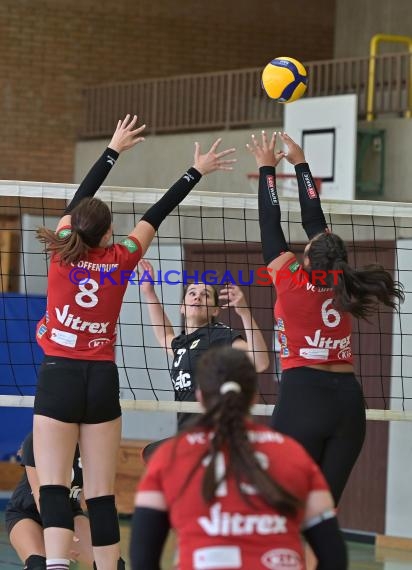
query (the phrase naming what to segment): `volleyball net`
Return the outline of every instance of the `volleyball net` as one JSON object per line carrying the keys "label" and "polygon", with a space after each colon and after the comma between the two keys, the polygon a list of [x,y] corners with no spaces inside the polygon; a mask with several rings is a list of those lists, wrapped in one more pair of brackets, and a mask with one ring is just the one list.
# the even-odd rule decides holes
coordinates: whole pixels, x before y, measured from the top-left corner
{"label": "volleyball net", "polygon": [[[227,282],[239,285],[266,341],[271,358],[269,368],[259,375],[259,402],[253,411],[259,415],[271,415],[277,397],[280,377],[279,350],[273,315],[275,292],[263,273],[256,194],[221,194],[193,191],[163,223],[145,257],[155,269],[155,289],[177,334],[182,330],[181,308],[183,285],[192,282],[202,282],[223,288]],[[350,263],[357,267],[379,262],[405,286],[406,301],[396,312],[384,306],[368,321],[354,321],[352,344],[357,375],[363,386],[369,419],[412,420],[412,321],[410,309],[412,242],[412,204],[358,201],[331,201],[323,198],[322,205],[329,225],[347,244]],[[36,228],[43,225],[53,229],[77,187],[72,185],[20,182],[0,182],[0,406],[32,406],[38,368],[43,356],[35,340],[35,326],[45,309],[48,262],[42,246],[35,237]],[[141,275],[131,275],[119,318],[116,355],[120,376],[122,408],[132,410],[200,411],[199,404],[175,402],[170,373],[171,360],[157,342],[149,318],[147,304],[141,290]],[[146,209],[163,195],[163,190],[103,187],[97,195],[110,206],[113,215],[114,239],[118,242],[131,231]],[[292,249],[300,256],[307,241],[301,225],[298,199],[285,197],[281,201],[283,229]],[[241,320],[233,309],[220,310],[218,320],[242,331]]]}

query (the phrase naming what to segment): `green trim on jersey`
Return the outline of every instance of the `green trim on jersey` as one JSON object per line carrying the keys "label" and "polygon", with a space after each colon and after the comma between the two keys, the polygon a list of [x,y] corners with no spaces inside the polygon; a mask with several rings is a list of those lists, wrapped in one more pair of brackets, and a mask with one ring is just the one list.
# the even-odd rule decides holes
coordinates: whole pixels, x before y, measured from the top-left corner
{"label": "green trim on jersey", "polygon": [[58,232],[58,237],[62,239],[65,238],[72,233],[71,229],[67,228],[63,229]]}
{"label": "green trim on jersey", "polygon": [[299,263],[300,262],[296,261],[289,265],[289,269],[291,273],[293,273],[297,271],[299,267]]}
{"label": "green trim on jersey", "polygon": [[138,250],[138,246],[133,240],[129,238],[125,238],[119,243],[122,245],[126,247],[130,253],[134,253]]}

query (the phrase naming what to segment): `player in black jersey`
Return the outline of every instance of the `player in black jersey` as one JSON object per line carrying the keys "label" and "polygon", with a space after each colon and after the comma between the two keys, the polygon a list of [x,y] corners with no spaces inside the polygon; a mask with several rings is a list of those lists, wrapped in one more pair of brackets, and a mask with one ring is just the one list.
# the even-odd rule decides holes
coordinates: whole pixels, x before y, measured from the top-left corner
{"label": "player in black jersey", "polygon": [[[196,384],[194,376],[195,365],[198,359],[209,347],[226,344],[247,352],[258,372],[264,371],[270,364],[266,345],[263,336],[246,303],[244,296],[239,287],[232,285],[225,286],[219,294],[212,285],[191,283],[185,289],[181,311],[185,321],[184,331],[177,336],[155,292],[152,282],[146,280],[139,285],[148,305],[149,314],[156,337],[160,345],[173,355],[171,374],[175,395],[175,401],[196,402]],[[244,341],[241,333],[216,320],[219,313],[219,300],[225,302],[224,307],[233,307],[242,320],[246,337]],[[178,413],[178,430],[184,429],[196,414]],[[146,260],[140,260],[139,268],[151,275],[154,282],[153,266]],[[146,447],[143,453],[145,462],[160,442],[155,442]]]}
{"label": "player in black jersey", "polygon": [[[28,570],[46,570],[46,564],[43,528],[38,506],[39,492],[39,483],[34,461],[33,444],[33,436],[30,432],[26,437],[19,453],[24,472],[20,481],[14,491],[5,511],[5,525],[11,544],[25,565],[24,568]],[[80,498],[83,485],[82,469],[78,446],[77,445],[73,463],[70,497],[75,529],[73,547],[70,554],[72,559],[92,567],[93,559],[89,522],[81,507]]]}

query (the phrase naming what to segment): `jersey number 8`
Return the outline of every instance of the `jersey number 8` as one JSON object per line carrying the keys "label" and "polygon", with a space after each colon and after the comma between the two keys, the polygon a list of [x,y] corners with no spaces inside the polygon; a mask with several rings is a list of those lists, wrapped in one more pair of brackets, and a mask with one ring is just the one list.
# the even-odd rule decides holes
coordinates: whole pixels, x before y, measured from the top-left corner
{"label": "jersey number 8", "polygon": [[75,300],[78,305],[82,307],[89,308],[96,306],[98,302],[98,298],[95,294],[99,288],[99,284],[93,279],[88,279],[88,281],[84,283],[79,283],[79,293],[76,293]]}

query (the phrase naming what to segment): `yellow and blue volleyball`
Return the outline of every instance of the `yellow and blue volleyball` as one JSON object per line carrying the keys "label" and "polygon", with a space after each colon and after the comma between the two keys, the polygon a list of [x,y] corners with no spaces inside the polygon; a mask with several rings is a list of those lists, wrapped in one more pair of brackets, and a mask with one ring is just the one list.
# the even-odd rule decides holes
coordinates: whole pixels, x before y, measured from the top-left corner
{"label": "yellow and blue volleyball", "polygon": [[298,60],[288,57],[279,57],[272,60],[264,69],[262,73],[262,87],[270,98],[282,103],[287,103],[295,101],[304,95],[306,90],[307,82],[307,72],[304,66]]}

